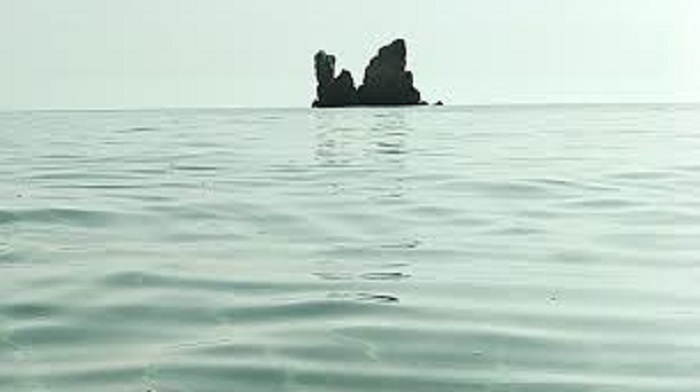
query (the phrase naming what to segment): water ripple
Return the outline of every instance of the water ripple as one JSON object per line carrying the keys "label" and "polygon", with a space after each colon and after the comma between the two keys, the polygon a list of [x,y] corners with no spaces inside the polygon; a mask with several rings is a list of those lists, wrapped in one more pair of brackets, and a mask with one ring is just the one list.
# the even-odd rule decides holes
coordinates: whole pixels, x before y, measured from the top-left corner
{"label": "water ripple", "polygon": [[544,106],[330,110],[159,110],[149,111],[0,113],[0,129],[17,130],[0,145],[0,193],[6,196],[0,210],[0,389],[16,391],[361,391],[700,391],[699,251],[700,217],[698,107],[667,105],[566,105]]}

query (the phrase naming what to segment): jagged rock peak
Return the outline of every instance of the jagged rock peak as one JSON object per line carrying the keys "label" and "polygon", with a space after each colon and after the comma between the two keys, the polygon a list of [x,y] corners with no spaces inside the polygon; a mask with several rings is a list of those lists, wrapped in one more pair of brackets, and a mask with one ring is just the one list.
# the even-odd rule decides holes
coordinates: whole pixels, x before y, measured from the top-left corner
{"label": "jagged rock peak", "polygon": [[349,71],[343,69],[337,77],[335,75],[335,65],[336,57],[323,51],[319,51],[315,56],[315,65],[317,84],[317,98],[312,105],[315,107],[336,107],[353,106],[358,104],[357,90],[352,76]]}
{"label": "jagged rock peak", "polygon": [[344,70],[335,78],[335,71],[336,57],[323,51],[319,51],[315,56],[315,65],[317,84],[317,98],[313,105],[315,107],[340,107],[362,105],[414,105],[425,104],[421,99],[421,93],[413,86],[413,74],[406,70],[407,49],[404,39],[398,39],[381,48],[366,68],[362,86],[356,89],[353,78],[349,71]]}
{"label": "jagged rock peak", "polygon": [[366,105],[416,105],[422,103],[420,92],[413,86],[413,75],[410,71],[406,71],[406,63],[407,51],[405,41],[401,39],[397,39],[390,44],[381,48],[366,68],[363,83],[359,90],[360,101]]}

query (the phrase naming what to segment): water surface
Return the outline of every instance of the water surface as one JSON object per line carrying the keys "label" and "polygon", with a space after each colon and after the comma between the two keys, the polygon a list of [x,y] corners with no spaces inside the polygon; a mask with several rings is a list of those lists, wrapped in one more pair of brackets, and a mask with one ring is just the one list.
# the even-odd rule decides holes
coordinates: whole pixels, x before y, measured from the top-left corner
{"label": "water surface", "polygon": [[551,106],[325,110],[199,110],[0,113],[0,391],[403,391],[678,391],[700,391],[700,107],[676,105],[598,106]]}

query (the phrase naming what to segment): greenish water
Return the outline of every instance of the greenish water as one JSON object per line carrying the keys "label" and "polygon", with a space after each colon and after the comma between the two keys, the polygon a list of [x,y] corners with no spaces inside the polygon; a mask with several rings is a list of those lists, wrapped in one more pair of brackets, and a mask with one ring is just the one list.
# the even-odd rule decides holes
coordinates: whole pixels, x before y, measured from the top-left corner
{"label": "greenish water", "polygon": [[700,106],[559,106],[325,110],[202,110],[122,112],[0,112],[0,391],[432,391],[700,391]]}

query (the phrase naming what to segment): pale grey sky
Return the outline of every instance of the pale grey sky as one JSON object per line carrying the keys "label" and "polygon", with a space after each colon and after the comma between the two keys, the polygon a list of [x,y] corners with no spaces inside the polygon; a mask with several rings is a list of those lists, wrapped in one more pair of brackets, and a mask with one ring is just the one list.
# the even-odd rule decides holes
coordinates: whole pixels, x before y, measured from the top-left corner
{"label": "pale grey sky", "polygon": [[54,109],[194,107],[302,107],[310,105],[314,91],[312,56],[321,47],[339,56],[339,66],[349,68],[359,83],[366,63],[379,46],[399,36],[408,39],[410,68],[414,71],[416,83],[426,99],[458,104],[558,102],[633,102],[700,101],[700,0],[441,0],[421,1],[369,0],[343,1],[305,0],[0,0],[0,109]]}

